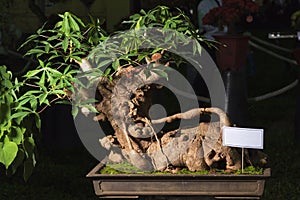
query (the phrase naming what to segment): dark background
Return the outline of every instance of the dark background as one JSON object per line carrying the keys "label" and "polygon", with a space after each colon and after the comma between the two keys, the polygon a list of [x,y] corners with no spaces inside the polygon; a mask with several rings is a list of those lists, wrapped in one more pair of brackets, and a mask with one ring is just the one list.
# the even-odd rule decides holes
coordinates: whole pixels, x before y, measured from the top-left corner
{"label": "dark background", "polygon": [[[43,121],[41,139],[37,142],[38,152],[37,165],[32,176],[27,183],[23,182],[21,169],[12,177],[6,177],[4,170],[0,170],[0,199],[84,199],[97,199],[94,193],[92,183],[85,176],[99,161],[91,156],[83,146],[78,137],[71,114],[69,106],[55,105],[42,114]],[[299,157],[300,151],[296,128],[300,123],[297,110],[299,88],[298,86],[283,94],[263,101],[249,103],[247,107],[248,116],[247,125],[250,127],[265,128],[265,151],[269,156],[269,165],[272,170],[272,177],[267,181],[265,193],[262,199],[300,199],[300,188],[299,184],[300,178],[300,161]],[[291,65],[252,47],[254,67],[247,63],[247,92],[249,97],[257,96],[283,87],[298,78],[298,66]],[[268,39],[268,33],[279,32],[293,34],[297,31],[290,26],[290,14],[299,9],[299,1],[290,1],[282,6],[270,1],[264,1],[263,10],[249,27],[250,33],[268,42],[291,49],[300,45],[297,39],[284,39],[272,40]],[[144,1],[130,0],[130,14],[137,12],[142,8],[146,10],[152,8],[157,4],[179,7],[186,11],[197,27],[196,7],[199,1],[178,0],[170,1],[158,1],[152,0]],[[0,64],[5,64],[16,74],[22,70],[27,61],[16,55],[6,54],[0,56]],[[29,33],[25,33],[8,49],[21,53],[16,50]],[[289,59],[294,59],[293,55],[285,54]],[[89,6],[92,1],[82,1]],[[115,28],[120,26],[116,23]],[[268,50],[275,51],[273,48]]]}

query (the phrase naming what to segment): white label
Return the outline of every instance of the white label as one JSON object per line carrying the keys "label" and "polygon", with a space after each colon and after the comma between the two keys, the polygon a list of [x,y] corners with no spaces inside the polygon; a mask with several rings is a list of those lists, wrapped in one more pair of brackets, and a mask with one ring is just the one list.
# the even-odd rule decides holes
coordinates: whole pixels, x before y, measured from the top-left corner
{"label": "white label", "polygon": [[244,148],[263,149],[263,129],[240,128],[237,127],[223,127],[223,138],[222,136],[223,142],[223,146],[227,146]]}

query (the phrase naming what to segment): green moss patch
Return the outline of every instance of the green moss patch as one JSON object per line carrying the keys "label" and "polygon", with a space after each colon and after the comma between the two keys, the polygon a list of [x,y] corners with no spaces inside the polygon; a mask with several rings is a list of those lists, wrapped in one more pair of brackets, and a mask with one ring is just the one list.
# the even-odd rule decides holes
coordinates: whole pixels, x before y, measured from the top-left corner
{"label": "green moss patch", "polygon": [[248,166],[244,168],[243,173],[241,169],[236,171],[237,172],[227,172],[226,170],[218,169],[203,170],[195,171],[191,171],[186,168],[170,170],[163,171],[145,172],[141,171],[137,168],[129,163],[121,163],[119,164],[108,164],[103,167],[100,171],[101,174],[198,174],[203,175],[210,174],[249,174],[256,175],[263,174],[263,168],[260,168],[252,166]]}

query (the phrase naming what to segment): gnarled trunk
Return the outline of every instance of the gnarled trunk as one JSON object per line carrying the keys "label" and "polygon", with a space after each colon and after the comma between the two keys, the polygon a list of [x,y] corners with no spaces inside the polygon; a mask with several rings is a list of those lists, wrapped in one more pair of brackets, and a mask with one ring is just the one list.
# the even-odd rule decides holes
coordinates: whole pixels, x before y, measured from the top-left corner
{"label": "gnarled trunk", "polygon": [[[151,103],[151,90],[160,86],[158,84],[163,77],[155,73],[145,73],[146,68],[134,68],[128,67],[115,74],[113,81],[102,79],[98,85],[98,89],[102,97],[101,101],[96,107],[100,114],[94,119],[99,120],[107,119],[111,124],[115,132],[113,136],[111,135],[100,139],[100,144],[112,153],[108,156],[108,162],[119,163],[125,161],[129,162],[140,170],[147,171],[173,169],[185,167],[192,171],[201,170],[212,168],[225,169],[230,171],[241,169],[241,154],[238,149],[224,146],[222,144],[222,127],[231,125],[227,116],[220,108],[196,108],[180,113],[160,119],[150,120],[148,114]],[[191,119],[197,116],[208,113],[217,114],[220,121],[207,123],[202,122],[192,127],[187,127],[166,131],[155,132],[154,125],[162,123],[172,123],[177,119],[186,120]],[[266,164],[266,155],[259,152],[258,164]],[[251,158],[248,152],[246,154],[246,163],[251,164]]]}

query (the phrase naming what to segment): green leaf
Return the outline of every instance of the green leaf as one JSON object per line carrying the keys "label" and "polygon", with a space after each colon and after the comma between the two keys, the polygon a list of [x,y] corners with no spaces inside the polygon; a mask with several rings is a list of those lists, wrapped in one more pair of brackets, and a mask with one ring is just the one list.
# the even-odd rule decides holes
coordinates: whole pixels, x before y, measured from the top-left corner
{"label": "green leaf", "polygon": [[45,45],[45,52],[48,53],[49,53],[50,48],[50,44],[48,43],[46,44]]}
{"label": "green leaf", "polygon": [[51,94],[58,95],[66,95],[66,92],[63,90],[56,90],[52,92],[51,93]]}
{"label": "green leaf", "polygon": [[84,107],[88,108],[91,112],[98,113],[97,109],[93,106],[91,105],[85,105]]}
{"label": "green leaf", "polygon": [[168,74],[162,70],[156,69],[154,69],[151,71],[159,75],[160,76],[161,76],[167,79],[168,81]]}
{"label": "green leaf", "polygon": [[35,32],[39,35],[43,32],[43,29],[44,25]]}
{"label": "green leaf", "polygon": [[69,17],[70,26],[73,30],[78,31],[80,31],[80,27],[79,26],[72,16],[71,14]]}
{"label": "green leaf", "polygon": [[45,53],[45,51],[40,49],[31,49],[24,55],[28,55],[35,54]]}
{"label": "green leaf", "polygon": [[48,67],[47,70],[52,73],[53,73],[54,76],[58,76],[58,77],[62,76],[62,73],[59,71],[55,69]]}
{"label": "green leaf", "polygon": [[39,105],[40,105],[44,104],[46,99],[48,95],[47,93],[44,93],[40,95],[39,98]]}
{"label": "green leaf", "polygon": [[17,154],[18,150],[18,147],[16,143],[9,141],[9,140],[8,136],[6,136],[3,143],[1,141],[0,146],[0,162],[4,164],[7,170],[15,158]]}
{"label": "green leaf", "polygon": [[1,108],[0,117],[0,123],[3,122],[5,123],[8,119],[9,121],[9,119],[11,115],[11,106],[6,102],[6,98],[4,98],[4,100],[3,104],[0,104],[0,110]]}
{"label": "green leaf", "polygon": [[[167,33],[166,38],[165,36],[165,41],[164,41],[166,44],[172,40],[173,38],[174,40],[174,35],[170,33]],[[175,35],[175,37],[176,37],[176,36]]]}
{"label": "green leaf", "polygon": [[72,113],[73,117],[75,118],[77,115],[79,111],[78,107],[77,106],[73,106]]}
{"label": "green leaf", "polygon": [[33,77],[42,71],[40,70],[31,70],[27,72],[27,73],[23,76],[27,78]]}
{"label": "green leaf", "polygon": [[135,19],[136,21],[139,17],[140,19],[140,14],[137,13],[132,15],[131,14],[130,19],[132,19],[132,21],[125,21],[125,23],[133,23]]}
{"label": "green leaf", "polygon": [[62,25],[61,29],[63,33],[67,36],[71,35],[70,34],[70,28],[68,18],[69,13],[67,12],[65,12],[64,15],[62,23]]}
{"label": "green leaf", "polygon": [[43,71],[42,75],[38,83],[38,85],[45,85],[45,71]]}
{"label": "green leaf", "polygon": [[23,119],[25,117],[31,113],[32,112],[22,111],[21,112],[17,112],[13,114],[10,118],[11,119],[17,119],[17,123],[20,124],[20,123]]}
{"label": "green leaf", "polygon": [[19,91],[20,86],[21,86],[23,85],[19,84],[18,79],[16,76],[14,83],[15,87],[16,85],[15,89],[18,93]]}
{"label": "green leaf", "polygon": [[23,163],[25,156],[25,154],[23,150],[21,149],[19,149],[17,153],[16,157],[10,166],[11,174],[15,174],[16,170],[17,172],[18,167],[20,167]]}
{"label": "green leaf", "polygon": [[198,42],[196,42],[196,51],[195,49],[194,54],[199,53],[201,56],[202,48],[202,47],[200,43]]}
{"label": "green leaf", "polygon": [[74,54],[69,57],[75,60],[80,61],[81,61],[81,57],[77,56],[74,56]]}
{"label": "green leaf", "polygon": [[99,68],[109,65],[112,61],[111,59],[107,59],[109,60],[104,60],[100,62],[97,66]]}
{"label": "green leaf", "polygon": [[21,99],[22,98],[18,99],[19,102],[15,108],[15,110],[18,110],[24,105],[28,102],[29,102],[30,98],[24,97]]}
{"label": "green leaf", "polygon": [[19,50],[29,43],[33,40],[39,37],[40,36],[36,34],[32,34],[34,35],[29,36],[24,43],[22,43],[20,47],[17,49]]}
{"label": "green leaf", "polygon": [[33,154],[34,154],[35,143],[33,138],[31,137],[28,137],[24,138],[23,144],[25,152],[27,156],[28,157],[29,157]]}
{"label": "green leaf", "polygon": [[112,64],[113,69],[116,70],[117,70],[120,65],[119,59],[116,59]]}
{"label": "green leaf", "polygon": [[[23,107],[19,108],[19,110],[26,111],[30,112],[30,113],[34,112],[28,107]],[[17,110],[16,108],[15,110]]]}
{"label": "green leaf", "polygon": [[71,14],[71,17],[75,19],[77,23],[78,23],[83,27],[85,27],[85,25],[80,18],[73,14]]}
{"label": "green leaf", "polygon": [[33,154],[25,160],[24,165],[23,177],[25,182],[27,182],[31,175],[32,175],[34,167],[35,167],[36,163],[35,155]]}
{"label": "green leaf", "polygon": [[147,67],[148,70],[152,70],[154,66],[154,63],[149,63]]}
{"label": "green leaf", "polygon": [[59,39],[58,38],[58,36],[56,35],[54,35],[50,37],[46,40],[49,41],[51,41]]}
{"label": "green leaf", "polygon": [[144,9],[141,9],[140,12],[141,14],[146,15],[147,14]]}
{"label": "green leaf", "polygon": [[81,46],[81,42],[80,44],[79,40],[75,39],[77,38],[71,37],[72,42],[74,43],[75,47],[79,49]]}
{"label": "green leaf", "polygon": [[151,19],[152,21],[156,21],[156,17],[154,15],[150,14],[148,15],[149,19]]}
{"label": "green leaf", "polygon": [[37,113],[35,116],[35,120],[36,124],[35,122],[37,129],[38,127],[39,132],[41,129],[41,119],[39,115]]}
{"label": "green leaf", "polygon": [[32,110],[36,110],[37,109],[37,105],[38,103],[37,98],[31,98],[31,100],[29,102],[32,109]]}
{"label": "green leaf", "polygon": [[106,76],[110,74],[111,70],[111,68],[107,68],[104,72],[105,77]]}
{"label": "green leaf", "polygon": [[24,134],[26,130],[26,128],[22,127],[18,127],[14,126],[8,136],[9,136],[10,140],[18,145],[22,143],[24,136]]}
{"label": "green leaf", "polygon": [[141,16],[136,23],[135,29],[138,30],[141,28],[141,22],[143,18],[142,16]]}
{"label": "green leaf", "polygon": [[144,72],[147,80],[151,75],[151,73],[149,69],[145,69]]}
{"label": "green leaf", "polygon": [[65,53],[67,51],[69,43],[69,41],[67,37],[65,37],[62,43],[62,47]]}

